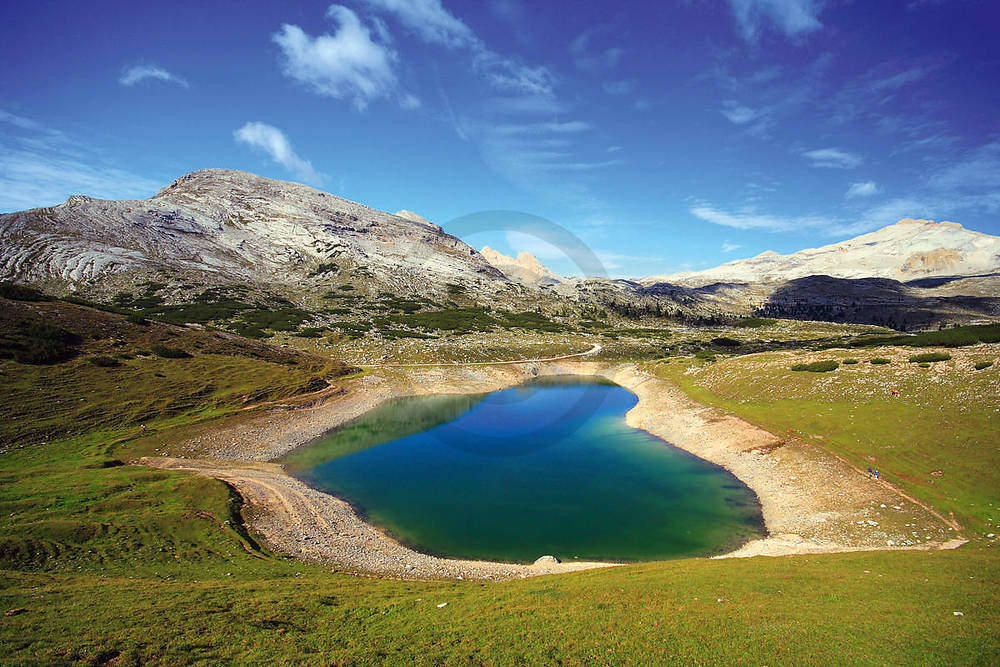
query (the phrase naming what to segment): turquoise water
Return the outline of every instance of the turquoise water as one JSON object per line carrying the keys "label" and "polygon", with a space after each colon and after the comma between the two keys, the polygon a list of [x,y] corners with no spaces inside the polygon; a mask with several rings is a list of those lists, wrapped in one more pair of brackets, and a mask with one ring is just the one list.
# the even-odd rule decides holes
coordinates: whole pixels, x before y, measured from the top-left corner
{"label": "turquoise water", "polygon": [[290,473],[315,487],[350,501],[366,518],[419,551],[457,557],[526,562],[548,553],[565,560],[645,561],[722,553],[765,533],[757,496],[728,472],[625,424],[624,415],[638,400],[629,391],[601,379],[569,376],[539,380],[507,390],[476,396],[428,396],[393,400],[285,457],[282,461]]}

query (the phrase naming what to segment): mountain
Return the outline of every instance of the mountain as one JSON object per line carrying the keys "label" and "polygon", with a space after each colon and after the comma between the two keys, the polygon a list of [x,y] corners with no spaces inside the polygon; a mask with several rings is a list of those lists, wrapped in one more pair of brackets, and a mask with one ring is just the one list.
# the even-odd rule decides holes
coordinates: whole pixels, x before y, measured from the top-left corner
{"label": "mountain", "polygon": [[902,282],[932,277],[986,274],[1000,271],[1000,238],[968,230],[957,223],[904,219],[895,224],[844,242],[784,255],[768,251],[748,259],[733,261],[712,269],[643,278],[640,282],[647,285],[665,282],[690,286],[701,286],[723,282],[769,283],[820,275],[851,279],[866,278],[886,278]]}
{"label": "mountain", "polygon": [[545,285],[554,285],[564,282],[565,278],[557,274],[546,267],[534,256],[526,251],[519,252],[516,259],[505,255],[485,245],[481,252],[482,256],[493,266],[499,270],[510,279],[524,284],[536,286]]}
{"label": "mountain", "polygon": [[513,285],[475,249],[407,210],[393,215],[299,184],[268,179],[239,171],[209,169],[188,173],[146,200],[109,201],[74,195],[61,205],[0,216],[0,279],[98,288],[124,277],[181,276],[189,282],[316,285],[337,276],[366,281],[392,291],[415,293],[444,291],[449,283],[492,291]]}

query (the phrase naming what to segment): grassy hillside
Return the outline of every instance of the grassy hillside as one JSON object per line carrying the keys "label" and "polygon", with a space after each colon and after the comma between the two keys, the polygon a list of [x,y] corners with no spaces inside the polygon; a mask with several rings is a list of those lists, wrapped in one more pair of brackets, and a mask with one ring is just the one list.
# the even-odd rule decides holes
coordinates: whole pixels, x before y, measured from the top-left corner
{"label": "grassy hillside", "polygon": [[[210,331],[125,321],[124,317],[61,303],[2,301],[0,332],[18,346],[25,319],[55,324],[75,335],[70,358],[44,365],[0,358],[0,435],[0,661],[14,663],[173,664],[195,660],[261,662],[476,664],[671,662],[824,663],[998,663],[1000,559],[987,539],[951,552],[889,552],[736,560],[687,559],[504,583],[390,581],[351,576],[271,552],[244,529],[241,499],[221,482],[122,464],[144,447],[140,423],[165,443],[192,431],[255,413],[244,408],[334,383],[349,369],[333,360]],[[974,372],[973,361],[997,356],[996,347],[950,350],[953,358],[924,369],[905,360],[913,350],[778,352],[717,360],[675,360],[654,366],[697,396],[798,437],[823,436],[822,444],[859,463],[874,455],[883,471],[932,503],[974,526],[980,537],[995,523],[989,503],[997,507],[996,420],[988,411],[997,367]],[[828,373],[793,373],[791,364],[870,355],[891,357],[889,366],[848,365]],[[191,357],[146,356],[154,344],[186,351]],[[898,387],[902,399],[892,404],[878,388]],[[88,360],[106,355],[117,362],[106,366]]]}
{"label": "grassy hillside", "polygon": [[[676,382],[697,401],[723,408],[782,436],[806,439],[842,456],[861,469],[878,468],[884,478],[925,502],[954,516],[971,529],[968,536],[977,539],[1000,530],[1000,372],[995,365],[977,370],[977,365],[1000,358],[1000,344],[984,344],[947,350],[948,359],[923,366],[909,360],[925,350],[900,347],[879,347],[874,349],[779,352],[724,359],[713,364],[676,362],[654,366],[658,374]],[[838,361],[840,366],[829,372],[794,372],[796,364]]]}

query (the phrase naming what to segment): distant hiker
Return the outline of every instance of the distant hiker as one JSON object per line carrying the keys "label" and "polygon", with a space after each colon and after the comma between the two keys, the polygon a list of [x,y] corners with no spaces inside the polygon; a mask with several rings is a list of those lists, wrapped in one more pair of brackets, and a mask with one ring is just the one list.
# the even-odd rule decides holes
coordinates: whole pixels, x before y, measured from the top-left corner
{"label": "distant hiker", "polygon": [[868,475],[870,479],[871,477],[872,479],[874,470],[870,467],[868,467]]}
{"label": "distant hiker", "polygon": [[880,474],[878,470],[875,470],[874,473],[874,477],[877,481],[880,477]]}
{"label": "distant hiker", "polygon": [[146,431],[146,427],[145,424],[141,424],[140,427],[141,431],[144,432]]}

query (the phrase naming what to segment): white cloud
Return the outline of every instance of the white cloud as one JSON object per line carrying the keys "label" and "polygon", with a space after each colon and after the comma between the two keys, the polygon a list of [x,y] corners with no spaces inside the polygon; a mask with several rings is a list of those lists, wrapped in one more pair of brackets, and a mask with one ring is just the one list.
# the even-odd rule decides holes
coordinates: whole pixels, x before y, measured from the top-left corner
{"label": "white cloud", "polygon": [[753,120],[759,116],[754,109],[742,105],[732,100],[725,100],[723,104],[722,114],[731,122],[738,125],[743,125]]}
{"label": "white cloud", "polygon": [[610,153],[620,152],[624,148],[620,145],[612,145],[607,148],[607,152]]}
{"label": "white cloud", "polygon": [[309,161],[303,159],[297,155],[288,139],[282,131],[275,127],[261,122],[249,122],[234,132],[234,138],[239,142],[263,151],[275,162],[283,166],[307,183],[320,184],[323,179],[314,169]]}
{"label": "white cloud", "polygon": [[844,197],[850,198],[869,197],[879,193],[880,189],[876,183],[871,181],[853,183],[848,189]]}
{"label": "white cloud", "polygon": [[624,95],[633,91],[636,87],[637,82],[634,80],[621,80],[619,81],[609,81],[604,83],[602,87],[606,93],[613,95]]}
{"label": "white cloud", "polygon": [[624,53],[623,49],[616,47],[611,47],[600,49],[593,49],[591,43],[595,35],[608,29],[604,25],[584,31],[570,43],[570,53],[573,57],[574,62],[579,69],[595,74],[613,69],[618,65]]}
{"label": "white cloud", "polygon": [[480,41],[466,24],[444,8],[440,0],[361,0],[371,8],[392,14],[408,29],[418,34],[423,41],[451,48],[463,48],[482,45]]}
{"label": "white cloud", "polygon": [[861,156],[835,148],[825,148],[804,152],[803,156],[810,160],[812,164],[809,166],[820,168],[833,168],[852,169],[862,164],[863,160]]}
{"label": "white cloud", "polygon": [[568,121],[564,122],[546,122],[523,125],[500,125],[495,128],[496,133],[502,135],[511,135],[534,134],[550,133],[563,134],[583,132],[589,130],[592,126],[588,123],[581,121]]}
{"label": "white cloud", "polygon": [[126,86],[132,86],[144,80],[155,80],[177,84],[187,89],[189,86],[188,82],[184,79],[171,73],[163,68],[153,65],[134,65],[124,69],[119,79],[120,84]]}
{"label": "white cloud", "polygon": [[62,132],[48,127],[37,121],[0,110],[0,122],[9,123],[25,133],[17,136],[9,133],[0,133],[0,213],[63,203],[70,195],[83,194],[97,198],[122,199],[149,197],[156,193],[163,183],[140,176],[109,162],[101,152],[73,140]]}
{"label": "white cloud", "polygon": [[734,15],[746,40],[753,43],[758,39],[763,26],[767,21],[788,37],[798,37],[823,27],[818,17],[822,7],[822,0],[729,0]]}
{"label": "white cloud", "polygon": [[313,38],[296,25],[285,24],[271,39],[282,49],[284,74],[289,77],[306,85],[318,94],[351,101],[357,110],[364,110],[374,100],[399,96],[403,108],[412,108],[413,96],[400,92],[394,65],[398,55],[385,43],[373,40],[371,32],[353,11],[343,6],[331,5],[325,16],[339,25],[335,35],[324,34]]}
{"label": "white cloud", "polygon": [[723,253],[729,253],[734,251],[744,246],[738,244],[734,244],[727,240],[722,243],[721,249]]}
{"label": "white cloud", "polygon": [[729,213],[706,205],[691,207],[690,213],[698,218],[711,223],[738,229],[751,230],[761,230],[775,232],[789,232],[820,227],[828,227],[836,223],[828,218],[807,216],[803,217],[784,217],[752,213]]}

